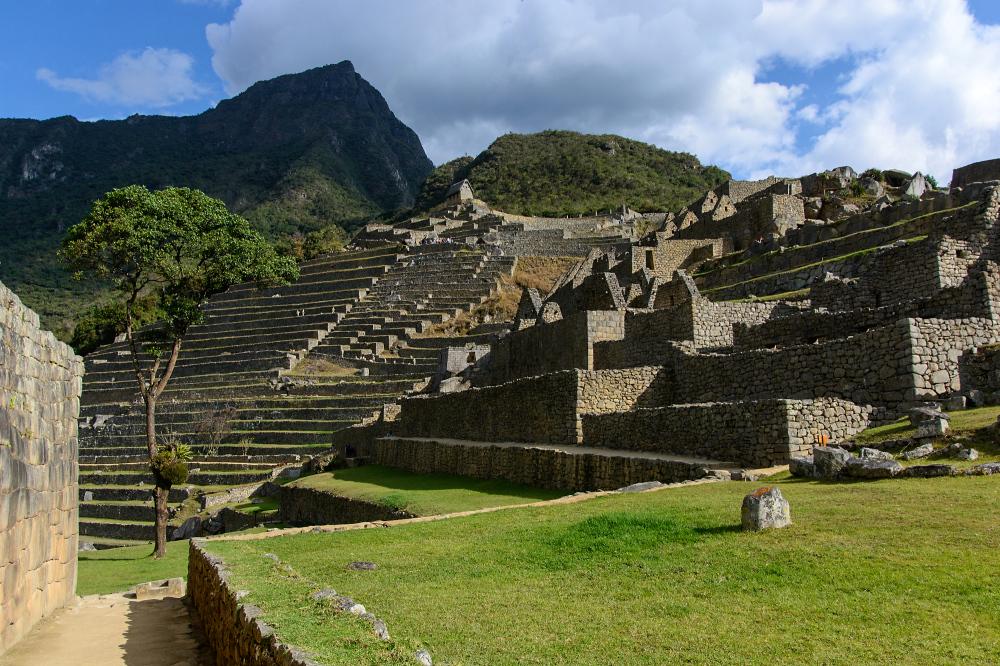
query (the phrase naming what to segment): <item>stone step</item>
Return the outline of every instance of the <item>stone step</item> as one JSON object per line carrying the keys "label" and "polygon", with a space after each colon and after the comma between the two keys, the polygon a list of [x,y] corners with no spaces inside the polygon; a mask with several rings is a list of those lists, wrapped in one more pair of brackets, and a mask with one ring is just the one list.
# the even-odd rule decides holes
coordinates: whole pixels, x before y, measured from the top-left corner
{"label": "stone step", "polygon": [[[251,445],[249,449],[251,458],[255,459],[259,457],[265,458],[269,462],[271,457],[278,459],[286,459],[291,462],[304,456],[314,455],[325,446],[326,442],[315,445],[306,446],[290,445]],[[148,454],[145,446],[132,446],[126,445],[106,447],[97,447],[80,445],[81,463],[84,457],[92,459],[97,457],[128,458],[139,460]],[[238,445],[231,445],[223,444],[218,447],[218,457],[233,456],[243,456],[243,447]]]}
{"label": "stone step", "polygon": [[[222,439],[222,444],[235,445],[246,438],[252,444],[283,444],[299,446],[326,444],[330,441],[331,433],[356,423],[359,419],[324,423],[325,430],[306,430],[302,431],[286,430],[234,430]],[[121,446],[133,447],[144,446],[146,436],[144,432],[133,434],[104,433],[80,435],[79,440],[81,447],[98,448]],[[192,444],[200,446],[199,439],[193,433],[175,432],[178,437],[186,440],[190,439]],[[163,430],[157,434],[166,434]]]}
{"label": "stone step", "polygon": [[[191,474],[186,482],[193,485],[204,486],[232,486],[270,480],[273,476],[269,470],[261,472],[211,472]],[[107,474],[83,473],[79,474],[79,482],[83,484],[106,485],[120,486],[125,485],[133,485],[137,486],[140,482],[148,486],[153,485],[153,478],[151,473],[145,472],[117,472]]]}
{"label": "stone step", "polygon": [[117,503],[99,502],[79,502],[79,516],[81,521],[89,518],[106,519],[118,521],[143,522],[154,523],[156,518],[156,510],[154,504],[150,503],[126,502]]}
{"label": "stone step", "polygon": [[[79,486],[78,491],[79,502],[138,502],[142,503],[152,501],[155,497],[155,488],[140,487],[88,486]],[[171,488],[168,494],[168,503],[177,504],[189,499],[193,494],[193,486]]]}
{"label": "stone step", "polygon": [[[81,518],[79,522],[79,528],[80,540],[88,540],[83,537],[91,537],[140,541],[151,541],[155,539],[155,527],[154,523],[123,522],[94,518],[85,519]],[[168,525],[168,538],[171,530]]]}
{"label": "stone step", "polygon": [[[197,469],[203,472],[258,472],[269,471],[274,468],[276,464],[263,463],[239,462],[192,462],[187,463],[190,471]],[[103,472],[146,472],[150,466],[147,460],[139,462],[116,462],[91,464],[87,463],[79,463],[80,473]]]}
{"label": "stone step", "polygon": [[[196,413],[203,414],[207,411],[218,411],[234,406],[240,413],[245,411],[280,410],[345,409],[380,404],[379,395],[307,396],[284,396],[268,388],[269,395],[264,396],[222,400],[202,399],[193,396],[175,402],[168,398],[157,403],[156,415]],[[144,416],[145,411],[143,405],[123,406],[118,404],[81,406],[80,419],[93,418],[98,415],[113,416]]]}

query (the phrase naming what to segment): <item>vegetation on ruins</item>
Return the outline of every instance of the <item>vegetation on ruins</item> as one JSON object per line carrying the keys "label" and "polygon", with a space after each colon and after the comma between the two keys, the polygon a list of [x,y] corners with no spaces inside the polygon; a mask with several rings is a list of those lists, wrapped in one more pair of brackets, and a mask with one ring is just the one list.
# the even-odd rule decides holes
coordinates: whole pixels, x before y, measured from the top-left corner
{"label": "vegetation on ruins", "polygon": [[[995,478],[904,479],[838,484],[794,479],[785,474],[769,479],[791,503],[792,526],[756,534],[741,531],[739,507],[743,496],[763,484],[716,483],[539,508],[507,510],[383,529],[299,535],[276,539],[207,542],[208,552],[224,557],[233,589],[250,591],[241,601],[260,606],[281,640],[303,647],[330,663],[373,663],[378,645],[369,626],[310,598],[311,581],[350,597],[387,623],[394,646],[431,649],[435,662],[601,664],[612,654],[616,664],[927,663],[949,662],[988,663],[996,653],[1000,619],[995,602],[1000,585],[991,565],[1000,537],[994,526],[1000,515]],[[351,560],[370,560],[381,568],[361,575],[345,567]],[[277,555],[280,565],[261,557],[266,552]]]}
{"label": "vegetation on ruins", "polygon": [[42,316],[43,325],[67,341],[75,322],[109,294],[105,282],[71,282],[58,264],[56,253],[65,230],[87,215],[91,202],[109,190],[138,182],[153,190],[175,185],[198,189],[224,201],[230,211],[249,219],[251,226],[272,243],[321,231],[339,228],[343,237],[372,217],[412,203],[423,180],[433,168],[416,134],[393,115],[381,94],[345,62],[256,83],[242,93],[195,117],[135,116],[119,121],[81,122],[70,116],[42,120],[0,119],[0,232],[6,240],[0,248],[0,279]]}
{"label": "vegetation on ruins", "polygon": [[586,135],[574,132],[551,130],[530,135],[508,134],[500,137],[474,159],[463,157],[438,167],[425,181],[413,209],[402,216],[430,210],[443,202],[448,187],[457,180],[468,179],[477,197],[497,209],[514,214],[559,217],[618,208],[624,205],[641,212],[672,211],[693,202],[707,190],[718,186],[730,178],[730,174],[714,166],[703,166],[693,155],[662,150],[652,145],[614,135]]}
{"label": "vegetation on ruins", "polygon": [[[175,187],[152,193],[143,186],[135,185],[109,192],[94,204],[89,216],[70,229],[62,243],[61,258],[78,280],[93,278],[112,282],[119,303],[123,304],[125,337],[146,412],[146,444],[156,486],[156,557],[165,553],[168,491],[176,479],[187,474],[176,446],[166,443],[162,452],[156,441],[155,407],[174,370],[186,332],[206,318],[201,307],[209,297],[241,282],[255,282],[259,288],[285,284],[299,276],[293,259],[278,256],[244,218],[227,211],[224,203],[196,190]],[[133,312],[137,304],[151,297],[155,300],[155,309],[162,314],[161,324],[139,330]]]}

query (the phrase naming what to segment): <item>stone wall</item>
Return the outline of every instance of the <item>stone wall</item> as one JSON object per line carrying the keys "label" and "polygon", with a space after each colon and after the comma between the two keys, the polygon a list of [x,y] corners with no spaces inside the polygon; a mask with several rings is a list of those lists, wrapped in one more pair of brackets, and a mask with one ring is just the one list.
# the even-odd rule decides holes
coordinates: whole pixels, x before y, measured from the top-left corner
{"label": "stone wall", "polygon": [[417,440],[395,437],[375,440],[371,460],[373,464],[389,466],[420,474],[441,473],[488,479],[501,478],[538,487],[574,490],[609,490],[647,481],[676,482],[705,476],[704,464],[648,458],[589,455],[576,455],[553,449],[518,446],[486,445],[475,443],[438,442],[433,440]]}
{"label": "stone wall", "polygon": [[208,642],[214,650],[218,664],[239,664],[243,666],[307,666],[316,664],[307,654],[293,646],[281,643],[271,626],[264,622],[263,612],[258,606],[240,602],[241,593],[233,589],[227,582],[229,574],[222,559],[206,551],[202,539],[191,539],[189,548],[187,594],[199,616]]}
{"label": "stone wall", "polygon": [[914,388],[920,399],[939,399],[947,397],[951,393],[979,387],[973,386],[963,386],[960,369],[966,353],[971,357],[976,347],[1000,341],[1000,323],[979,319],[946,320],[932,319],[908,319],[909,355],[904,360],[912,371]]}
{"label": "stone wall", "polygon": [[497,385],[521,378],[570,369],[590,370],[594,368],[593,349],[596,342],[621,338],[624,334],[624,311],[605,310],[601,311],[583,311],[551,323],[533,326],[510,333],[494,345],[490,353],[490,364],[486,375],[480,383],[491,385]]}
{"label": "stone wall", "polygon": [[787,463],[789,458],[810,455],[813,446],[850,437],[867,427],[871,409],[842,400],[826,399],[804,401],[779,399],[730,403],[694,404],[582,416],[584,446],[656,452],[734,462],[749,467],[765,467]]}
{"label": "stone wall", "polygon": [[316,525],[348,524],[381,520],[395,520],[415,517],[414,515],[385,505],[339,496],[305,487],[284,485],[279,487],[276,494],[280,502],[278,520],[289,523],[304,523]]}
{"label": "stone wall", "polygon": [[1000,159],[994,159],[970,164],[953,170],[953,177],[951,183],[951,187],[963,187],[970,183],[990,181],[1000,179]]}
{"label": "stone wall", "polygon": [[84,364],[70,347],[56,340],[50,332],[40,330],[38,315],[25,307],[13,293],[0,284],[0,653],[15,643],[41,618],[74,598],[76,585],[78,522],[78,463],[77,422]]}

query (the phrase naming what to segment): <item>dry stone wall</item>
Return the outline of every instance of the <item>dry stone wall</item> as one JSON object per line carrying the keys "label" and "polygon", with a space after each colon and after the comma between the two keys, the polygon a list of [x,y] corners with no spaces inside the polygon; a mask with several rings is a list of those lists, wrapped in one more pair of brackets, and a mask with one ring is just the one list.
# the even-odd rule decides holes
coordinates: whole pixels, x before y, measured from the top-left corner
{"label": "dry stone wall", "polygon": [[492,347],[488,375],[482,383],[496,385],[521,378],[572,369],[590,370],[594,368],[593,349],[596,342],[621,338],[624,333],[624,311],[606,310],[579,312],[563,319],[546,324],[533,326],[508,334]]}
{"label": "dry stone wall", "polygon": [[750,467],[764,467],[787,463],[789,458],[810,455],[813,446],[853,436],[868,426],[871,408],[836,399],[800,400],[773,400],[683,405],[604,414],[589,414],[582,417],[584,445],[621,450],[648,451],[734,462]]}
{"label": "dry stone wall", "polygon": [[706,473],[702,464],[653,458],[607,456],[588,454],[580,455],[557,450],[525,446],[506,446],[395,438],[375,439],[371,460],[373,464],[389,466],[420,474],[441,473],[488,479],[499,478],[540,487],[573,490],[609,490],[647,481],[675,482],[704,477]]}
{"label": "dry stone wall", "polygon": [[412,514],[380,504],[335,495],[310,488],[284,485],[278,488],[276,494],[280,503],[278,520],[289,523],[306,523],[314,525],[348,524],[381,520],[392,520],[414,518]]}
{"label": "dry stone wall", "polygon": [[77,449],[77,421],[83,373],[82,359],[49,332],[40,329],[38,315],[21,304],[20,300],[0,283],[0,653],[10,647],[40,619],[75,597],[78,528]]}

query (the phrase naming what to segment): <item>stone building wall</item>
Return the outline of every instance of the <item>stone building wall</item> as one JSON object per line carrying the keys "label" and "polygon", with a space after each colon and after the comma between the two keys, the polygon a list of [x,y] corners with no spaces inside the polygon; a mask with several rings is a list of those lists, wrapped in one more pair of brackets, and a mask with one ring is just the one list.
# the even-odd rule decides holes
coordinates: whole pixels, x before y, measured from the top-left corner
{"label": "stone building wall", "polygon": [[658,452],[733,462],[750,467],[765,467],[787,463],[789,458],[810,455],[813,446],[829,441],[835,442],[854,435],[867,427],[871,408],[836,399],[800,400],[778,399],[729,403],[693,404],[582,416],[584,446],[628,450]]}
{"label": "stone building wall", "polygon": [[724,194],[728,196],[733,203],[738,203],[749,197],[764,191],[780,181],[776,177],[771,176],[765,179],[757,181],[746,181],[730,180],[723,184],[716,190],[720,196]]}
{"label": "stone building wall", "polygon": [[1000,159],[994,159],[970,164],[953,170],[953,177],[951,183],[951,187],[963,187],[970,183],[991,181],[1000,179]]}
{"label": "stone building wall", "polygon": [[722,256],[726,250],[726,241],[720,237],[713,239],[669,239],[659,240],[655,246],[633,246],[627,259],[630,263],[632,274],[646,267],[656,276],[669,280],[674,271],[678,269],[693,271],[706,261],[713,258]]}
{"label": "stone building wall", "polygon": [[49,332],[40,330],[38,316],[0,283],[0,653],[10,647],[40,619],[75,597],[78,537],[77,426],[83,371],[82,359]]}
{"label": "stone building wall", "polygon": [[960,366],[960,381],[964,393],[974,389],[983,392],[987,397],[1000,389],[1000,345],[987,345],[973,350],[967,350],[959,360]]}
{"label": "stone building wall", "polygon": [[593,349],[596,342],[618,339],[624,335],[624,312],[615,310],[599,311],[581,311],[555,322],[533,326],[508,334],[492,347],[487,375],[481,383],[491,385],[497,385],[517,379],[570,369],[594,370]]}
{"label": "stone building wall", "polygon": [[915,390],[921,399],[939,399],[947,397],[951,393],[979,387],[973,385],[964,387],[960,371],[965,355],[974,356],[974,348],[1000,341],[1000,323],[982,319],[943,320],[935,319],[909,319],[908,324],[909,356],[903,360],[912,370]]}

